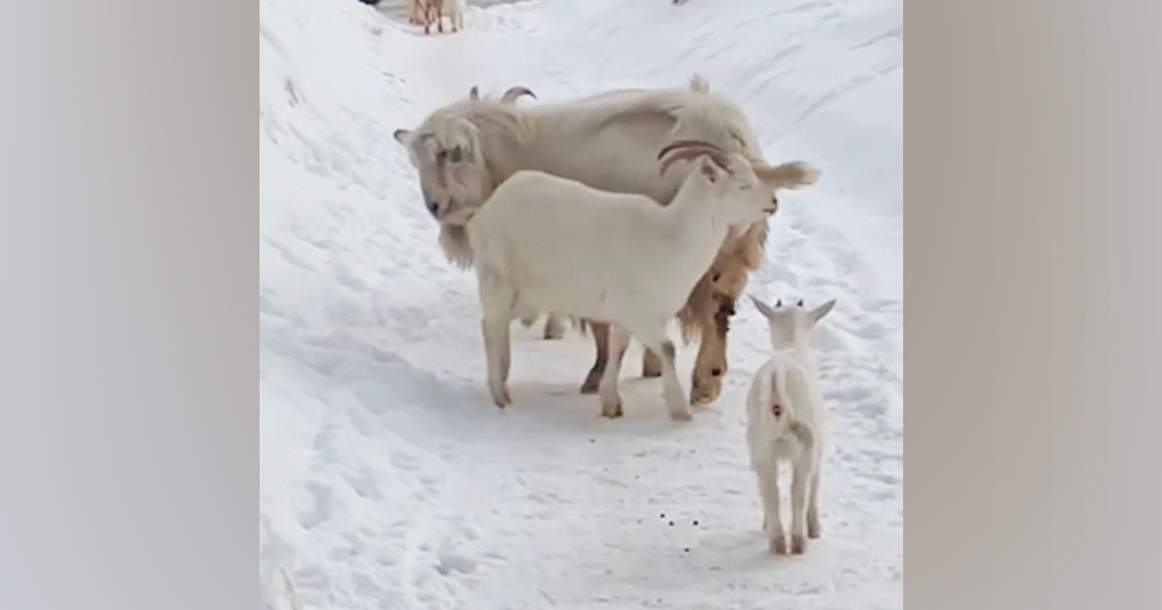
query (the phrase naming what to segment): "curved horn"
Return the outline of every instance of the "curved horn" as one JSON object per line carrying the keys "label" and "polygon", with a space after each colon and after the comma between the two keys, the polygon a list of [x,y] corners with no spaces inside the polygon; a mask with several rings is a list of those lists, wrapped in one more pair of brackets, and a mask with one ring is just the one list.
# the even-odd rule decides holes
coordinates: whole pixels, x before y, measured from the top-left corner
{"label": "curved horn", "polygon": [[478,86],[474,86],[470,90],[469,95],[469,99],[474,101],[479,99],[479,91]]}
{"label": "curved horn", "polygon": [[725,152],[721,148],[704,142],[687,140],[673,143],[665,147],[659,154],[659,159],[666,155],[659,172],[663,174],[670,165],[678,160],[695,158],[704,155],[708,155],[714,163],[728,173],[733,173],[730,168],[730,162]]}
{"label": "curved horn", "polygon": [[720,147],[711,143],[699,140],[679,140],[669,144],[660,151],[657,158],[660,159],[670,151],[677,148],[698,147],[708,148],[724,154],[727,152]]}
{"label": "curved horn", "polygon": [[528,88],[521,86],[514,86],[507,90],[502,96],[501,101],[505,103],[512,103],[522,95],[527,95],[535,99],[537,99],[536,95]]}
{"label": "curved horn", "polygon": [[701,147],[687,147],[673,152],[662,162],[659,173],[664,174],[668,167],[677,161],[685,159],[695,159],[704,156],[709,156],[713,162],[724,170],[729,172],[725,159],[721,157],[719,153],[713,149]]}

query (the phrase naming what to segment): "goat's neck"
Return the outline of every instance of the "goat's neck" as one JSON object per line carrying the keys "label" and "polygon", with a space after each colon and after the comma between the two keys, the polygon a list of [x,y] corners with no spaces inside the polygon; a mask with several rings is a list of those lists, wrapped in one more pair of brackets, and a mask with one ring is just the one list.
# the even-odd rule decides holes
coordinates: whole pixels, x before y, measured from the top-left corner
{"label": "goat's neck", "polygon": [[716,211],[716,197],[701,186],[687,183],[683,185],[669,206],[657,208],[657,213],[662,220],[663,232],[668,238],[666,248],[668,260],[667,265],[689,275],[690,289],[714,259],[728,234],[730,226]]}

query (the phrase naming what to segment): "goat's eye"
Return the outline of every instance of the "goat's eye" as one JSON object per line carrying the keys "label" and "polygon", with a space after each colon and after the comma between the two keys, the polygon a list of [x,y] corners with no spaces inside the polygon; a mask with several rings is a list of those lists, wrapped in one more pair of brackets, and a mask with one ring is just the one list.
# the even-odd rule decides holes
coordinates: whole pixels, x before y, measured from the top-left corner
{"label": "goat's eye", "polygon": [[460,163],[463,157],[463,153],[461,147],[457,146],[450,151],[449,156],[449,160],[453,163]]}

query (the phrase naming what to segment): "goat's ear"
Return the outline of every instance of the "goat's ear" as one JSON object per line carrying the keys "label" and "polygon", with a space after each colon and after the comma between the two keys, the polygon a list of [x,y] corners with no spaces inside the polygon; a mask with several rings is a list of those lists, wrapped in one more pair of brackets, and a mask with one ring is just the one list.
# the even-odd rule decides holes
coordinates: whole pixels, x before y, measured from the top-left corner
{"label": "goat's ear", "polygon": [[812,325],[815,325],[822,318],[831,311],[836,303],[836,299],[833,299],[823,304],[810,311],[808,315]]}
{"label": "goat's ear", "polygon": [[469,96],[469,100],[479,100],[479,93],[478,86],[474,86],[470,89]]}
{"label": "goat's ear", "polygon": [[769,319],[773,317],[775,313],[771,307],[752,295],[748,295],[760,313],[765,317]]}
{"label": "goat's ear", "polygon": [[766,184],[774,189],[796,189],[815,183],[820,174],[819,170],[807,163],[799,161],[793,161],[774,167],[762,167],[756,168],[756,175]]}
{"label": "goat's ear", "polygon": [[407,145],[408,143],[408,139],[411,134],[410,130],[402,129],[396,129],[393,134],[394,139],[396,139],[400,144]]}

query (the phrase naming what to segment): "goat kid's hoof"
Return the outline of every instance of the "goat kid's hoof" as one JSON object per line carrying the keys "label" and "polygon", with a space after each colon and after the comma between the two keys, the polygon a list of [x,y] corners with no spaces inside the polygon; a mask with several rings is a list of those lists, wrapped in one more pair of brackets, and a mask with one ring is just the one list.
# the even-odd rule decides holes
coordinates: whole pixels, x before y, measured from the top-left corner
{"label": "goat kid's hoof", "polygon": [[806,537],[801,534],[793,534],[791,537],[791,546],[790,550],[791,554],[804,554],[806,549]]}
{"label": "goat kid's hoof", "polygon": [[777,535],[769,539],[769,543],[768,548],[770,553],[776,555],[783,555],[787,554],[787,545],[785,536],[781,535]]}
{"label": "goat kid's hoof", "polygon": [[821,537],[821,526],[817,523],[813,523],[809,522],[807,528],[808,534],[808,538],[813,539],[817,539]]}

